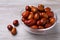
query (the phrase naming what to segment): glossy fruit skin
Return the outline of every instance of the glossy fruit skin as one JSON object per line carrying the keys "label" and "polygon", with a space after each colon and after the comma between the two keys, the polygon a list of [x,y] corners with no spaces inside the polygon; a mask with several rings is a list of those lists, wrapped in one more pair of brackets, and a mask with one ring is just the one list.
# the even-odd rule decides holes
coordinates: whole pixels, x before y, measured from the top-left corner
{"label": "glossy fruit skin", "polygon": [[36,25],[31,26],[32,29],[38,29],[38,26]]}
{"label": "glossy fruit skin", "polygon": [[46,13],[47,12],[51,11],[51,8],[47,7],[45,9]]}
{"label": "glossy fruit skin", "polygon": [[28,17],[29,13],[29,11],[24,11],[22,14],[23,17],[26,18]]}
{"label": "glossy fruit skin", "polygon": [[19,24],[18,20],[14,20],[13,23],[14,26],[18,26]]}
{"label": "glossy fruit skin", "polygon": [[[29,11],[27,12],[23,12],[22,19],[22,20],[24,23],[25,24],[30,27],[34,29],[34,28],[37,29],[44,29],[50,27],[55,23],[56,19],[55,20],[54,15],[53,10],[52,12],[50,7],[45,7],[44,9],[44,5],[40,4],[39,3],[38,7],[32,6],[27,6],[25,7],[25,11]],[[53,18],[52,19],[52,17],[53,17]]]}
{"label": "glossy fruit skin", "polygon": [[32,6],[31,7],[31,11],[34,13],[38,11],[38,9],[36,7]]}
{"label": "glossy fruit skin", "polygon": [[37,25],[41,25],[42,24],[40,19],[39,21],[38,19],[37,24]]}
{"label": "glossy fruit skin", "polygon": [[51,24],[49,23],[45,25],[45,28],[47,28],[51,26]]}
{"label": "glossy fruit skin", "polygon": [[30,12],[30,15],[29,13],[28,19],[33,19],[34,14],[32,13],[34,12]]}
{"label": "glossy fruit skin", "polygon": [[31,11],[31,8],[28,6],[26,6],[25,9],[27,11]]}
{"label": "glossy fruit skin", "polygon": [[47,12],[45,13],[49,16],[47,17],[54,17],[54,13],[52,12]]}
{"label": "glossy fruit skin", "polygon": [[39,18],[39,14],[37,13],[35,13],[34,18],[36,20],[40,19]]}
{"label": "glossy fruit skin", "polygon": [[25,20],[25,22],[24,23],[29,26],[33,25],[37,22],[33,19],[29,19],[31,20]]}
{"label": "glossy fruit skin", "polygon": [[56,20],[54,19],[56,18],[52,17],[50,19],[50,23],[53,24],[54,24]]}
{"label": "glossy fruit skin", "polygon": [[13,28],[13,26],[9,24],[7,27],[10,32]]}
{"label": "glossy fruit skin", "polygon": [[39,29],[44,29],[44,27],[42,26],[38,26]]}
{"label": "glossy fruit skin", "polygon": [[15,29],[14,27],[11,31],[12,35],[16,35],[17,33],[16,27]]}
{"label": "glossy fruit skin", "polygon": [[40,17],[48,18],[48,15],[44,12],[38,14],[40,14]]}
{"label": "glossy fruit skin", "polygon": [[42,24],[44,25],[47,21],[47,19],[46,18],[42,18],[41,21]]}
{"label": "glossy fruit skin", "polygon": [[40,4],[39,3],[38,8],[40,11],[44,11],[44,5]]}
{"label": "glossy fruit skin", "polygon": [[37,21],[37,25],[44,25],[47,21],[47,19],[46,18],[42,18],[42,19]]}

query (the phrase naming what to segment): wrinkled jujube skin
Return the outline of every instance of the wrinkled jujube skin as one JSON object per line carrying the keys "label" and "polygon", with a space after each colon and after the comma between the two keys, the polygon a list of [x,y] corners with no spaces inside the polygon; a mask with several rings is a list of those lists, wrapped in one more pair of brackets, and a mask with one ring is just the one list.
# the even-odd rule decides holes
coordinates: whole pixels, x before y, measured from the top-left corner
{"label": "wrinkled jujube skin", "polygon": [[17,33],[17,32],[16,28],[13,28],[11,32],[13,34],[11,35],[16,35]]}
{"label": "wrinkled jujube skin", "polygon": [[38,26],[39,29],[44,29],[44,27],[42,26]]}
{"label": "wrinkled jujube skin", "polygon": [[18,20],[14,20],[13,23],[14,26],[18,26],[19,25],[19,21]]}
{"label": "wrinkled jujube skin", "polygon": [[48,18],[48,15],[47,14],[43,12],[44,13],[39,13],[40,17]]}
{"label": "wrinkled jujube skin", "polygon": [[38,9],[36,7],[32,6],[31,7],[31,11],[35,13],[36,11],[37,13]]}
{"label": "wrinkled jujube skin", "polygon": [[34,14],[32,13],[34,12],[30,12],[30,15],[29,13],[28,19],[33,19]]}
{"label": "wrinkled jujube skin", "polygon": [[45,28],[47,28],[51,26],[51,24],[49,23],[45,25]]}
{"label": "wrinkled jujube skin", "polygon": [[27,11],[31,11],[31,8],[28,6],[26,6],[25,9]]}
{"label": "wrinkled jujube skin", "polygon": [[37,25],[41,25],[42,24],[41,20],[38,20],[37,23]]}
{"label": "wrinkled jujube skin", "polygon": [[25,20],[25,22],[23,22],[29,26],[33,25],[37,22],[33,19],[29,19],[31,20]]}
{"label": "wrinkled jujube skin", "polygon": [[50,19],[50,23],[53,24],[54,24],[56,20],[55,19],[54,17],[50,17],[52,18],[48,18]]}
{"label": "wrinkled jujube skin", "polygon": [[47,12],[45,13],[49,16],[47,17],[54,17],[54,13],[52,12]]}
{"label": "wrinkled jujube skin", "polygon": [[38,8],[40,11],[44,11],[44,5],[40,4],[39,3]]}
{"label": "wrinkled jujube skin", "polygon": [[42,18],[42,19],[37,21],[37,25],[44,25],[47,21],[47,19],[46,18]]}
{"label": "wrinkled jujube skin", "polygon": [[10,32],[13,28],[13,26],[9,24],[7,27]]}
{"label": "wrinkled jujube skin", "polygon": [[39,27],[36,25],[31,26],[32,29],[37,29]]}
{"label": "wrinkled jujube skin", "polygon": [[29,11],[24,11],[22,14],[23,17],[26,18],[28,17],[29,13]]}
{"label": "wrinkled jujube skin", "polygon": [[47,7],[45,9],[46,13],[47,12],[51,11],[51,8]]}
{"label": "wrinkled jujube skin", "polygon": [[39,18],[39,14],[37,13],[35,13],[34,18],[36,20],[40,19]]}

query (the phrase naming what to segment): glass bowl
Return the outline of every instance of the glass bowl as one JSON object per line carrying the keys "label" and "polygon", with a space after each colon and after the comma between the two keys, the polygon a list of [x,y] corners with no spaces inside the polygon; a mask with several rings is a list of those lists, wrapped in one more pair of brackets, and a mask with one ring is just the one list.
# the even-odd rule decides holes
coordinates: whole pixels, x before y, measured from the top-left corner
{"label": "glass bowl", "polygon": [[[50,30],[55,26],[57,22],[57,16],[53,10],[54,14],[54,17],[56,20],[55,22],[51,27],[43,29],[33,29],[29,27],[22,22],[22,20],[21,21],[21,25],[23,28],[24,29],[29,32],[35,34],[46,34],[48,30]],[[26,9],[22,9],[20,12],[21,14],[20,18],[21,16],[21,20],[22,18],[22,12]],[[48,5],[47,7],[49,7]],[[36,6],[36,5],[35,4],[35,6]],[[44,6],[45,6],[45,5],[44,4]]]}

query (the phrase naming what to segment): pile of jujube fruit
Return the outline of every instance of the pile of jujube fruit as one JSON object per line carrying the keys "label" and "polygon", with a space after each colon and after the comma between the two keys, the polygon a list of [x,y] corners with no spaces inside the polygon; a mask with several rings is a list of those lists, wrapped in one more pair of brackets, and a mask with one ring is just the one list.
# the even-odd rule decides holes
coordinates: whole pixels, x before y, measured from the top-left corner
{"label": "pile of jujube fruit", "polygon": [[44,7],[44,5],[42,4],[38,4],[38,7],[32,6],[27,6],[25,7],[25,11],[22,12],[22,22],[29,27],[35,29],[43,29],[51,27],[55,22],[57,20],[54,18],[54,14],[50,7]]}

